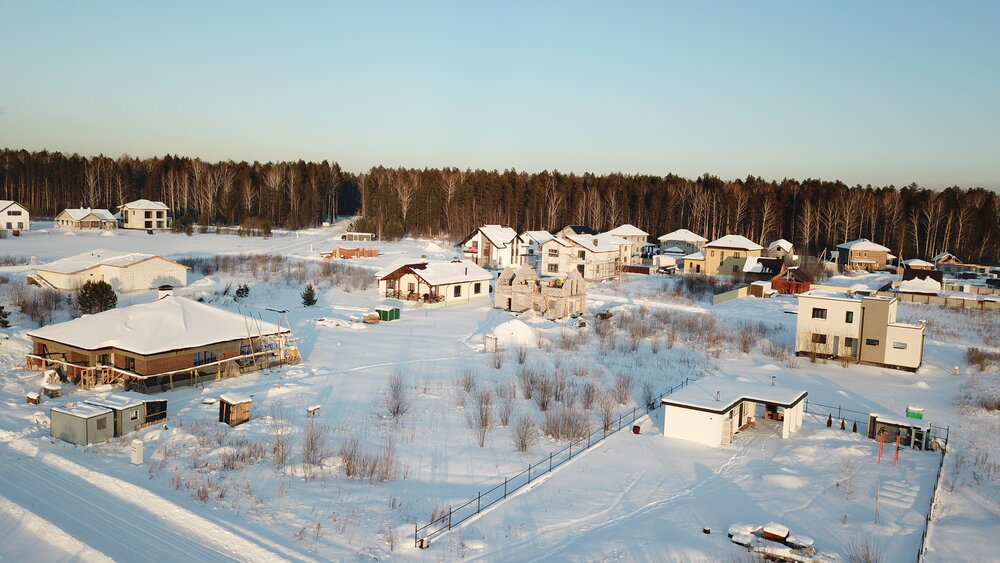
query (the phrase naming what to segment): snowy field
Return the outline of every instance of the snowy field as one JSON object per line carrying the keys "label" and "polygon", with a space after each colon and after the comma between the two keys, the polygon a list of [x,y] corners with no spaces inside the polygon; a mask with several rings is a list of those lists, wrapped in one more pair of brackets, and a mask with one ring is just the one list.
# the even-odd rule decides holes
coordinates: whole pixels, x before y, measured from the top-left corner
{"label": "snowy field", "polygon": [[[574,431],[600,429],[603,409],[629,413],[656,391],[708,374],[807,390],[809,402],[903,418],[907,405],[922,405],[934,426],[950,427],[950,443],[929,532],[926,561],[985,561],[1000,551],[1000,475],[997,412],[982,407],[1000,396],[1000,366],[969,367],[965,352],[970,345],[1000,353],[998,315],[900,303],[900,321],[929,320],[924,364],[916,374],[793,357],[795,299],[739,299],[712,308],[709,297],[684,294],[674,278],[633,275],[590,287],[586,327],[508,314],[483,301],[439,309],[406,308],[400,320],[371,326],[350,321],[380,304],[370,273],[402,256],[451,259],[454,249],[439,241],[376,242],[380,257],[347,261],[348,270],[331,268],[318,252],[362,243],[340,243],[346,221],[327,228],[276,234],[268,239],[230,235],[127,232],[69,235],[42,228],[0,242],[0,257],[16,264],[0,267],[0,304],[13,310],[0,353],[0,553],[11,561],[419,560],[735,561],[747,555],[725,537],[729,525],[779,522],[814,540],[818,551],[844,560],[848,543],[865,537],[890,561],[914,561],[920,548],[941,454],[907,449],[876,464],[877,444],[850,430],[854,415],[846,416],[847,430],[826,427],[826,414],[808,414],[801,430],[786,441],[765,420],[738,434],[734,444],[712,448],[662,437],[662,410],[640,420],[641,433],[620,432],[420,549],[413,547],[414,524],[420,525],[563,448]],[[170,402],[168,424],[87,448],[49,438],[48,407],[108,393],[110,389],[78,390],[38,406],[25,403],[25,394],[40,389],[41,373],[21,369],[31,343],[23,334],[36,326],[3,296],[24,281],[30,256],[42,263],[97,248],[152,253],[175,259],[203,258],[178,294],[283,322],[266,308],[285,308],[304,359],[302,363],[160,394]],[[202,402],[229,391],[253,396],[252,421],[234,428],[218,423],[218,406]],[[884,285],[882,276],[828,279],[826,285]],[[129,464],[129,444],[137,436],[145,441],[145,464]],[[515,446],[524,422],[540,432],[523,453]],[[299,295],[309,281],[318,287],[319,304],[303,308]],[[120,295],[119,306],[154,300],[154,291]],[[613,312],[611,330],[595,331],[594,312]],[[306,438],[320,441],[319,459],[303,460]],[[502,354],[484,351],[486,334],[500,339]],[[250,296],[235,303],[232,289],[246,282]],[[394,418],[388,408],[402,401],[403,414]],[[53,322],[69,319],[67,310],[58,310]],[[488,425],[479,424],[488,398]]]}

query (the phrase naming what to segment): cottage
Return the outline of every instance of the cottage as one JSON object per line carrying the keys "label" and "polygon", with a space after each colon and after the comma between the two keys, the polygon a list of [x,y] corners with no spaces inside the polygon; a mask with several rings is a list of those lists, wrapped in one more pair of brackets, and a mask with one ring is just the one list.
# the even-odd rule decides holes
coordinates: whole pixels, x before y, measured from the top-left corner
{"label": "cottage", "polygon": [[697,380],[661,399],[664,409],[664,433],[666,437],[683,439],[713,446],[732,443],[735,434],[746,428],[760,418],[781,421],[781,438],[787,438],[802,426],[806,391],[733,380],[721,377],[706,377]]}
{"label": "cottage", "polygon": [[167,416],[167,399],[154,399],[149,396],[137,393],[120,392],[103,397],[84,400],[86,404],[109,409],[113,412],[114,426],[114,437],[123,436],[138,429],[166,420]]}
{"label": "cottage", "polygon": [[769,243],[766,252],[766,256],[773,258],[778,258],[783,260],[788,259],[794,259],[793,248],[792,243],[782,238]]}
{"label": "cottage", "polygon": [[15,230],[22,231],[26,231],[30,230],[30,215],[27,209],[15,201],[9,200],[0,200],[0,230],[6,230],[11,231]]}
{"label": "cottage", "polygon": [[517,232],[509,227],[497,225],[486,225],[479,228],[460,242],[461,254],[462,258],[473,261],[476,265],[493,268],[504,268],[517,263],[517,246],[516,242]]}
{"label": "cottage", "polygon": [[156,288],[162,285],[187,286],[187,272],[190,268],[176,262],[150,254],[117,252],[99,249],[54,261],[47,264],[36,266],[29,280],[36,284],[65,291],[73,291],[90,281],[106,281],[117,291],[122,292],[147,290]]}
{"label": "cottage", "polygon": [[74,231],[97,230],[110,230],[118,228],[118,221],[110,211],[106,209],[79,208],[77,209],[66,209],[56,215],[55,220],[56,228],[63,230]]}
{"label": "cottage", "polygon": [[141,199],[118,206],[123,228],[130,229],[155,230],[170,229],[172,222],[169,207],[162,202],[157,202]]}
{"label": "cottage", "polygon": [[862,296],[853,294],[845,295],[817,290],[811,290],[798,295],[798,310],[796,332],[796,354],[844,359],[870,365],[885,366],[914,372],[921,365],[924,342],[924,324],[912,325],[895,322],[898,302],[895,298]]}
{"label": "cottage", "polygon": [[885,270],[889,259],[889,248],[862,238],[837,245],[837,263],[847,269],[872,271]]}
{"label": "cottage", "polygon": [[61,323],[49,325],[27,332],[33,343],[33,351],[25,359],[29,369],[60,368],[65,376],[87,388],[106,383],[121,383],[128,389],[149,393],[196,383],[206,377],[217,379],[284,363],[293,363],[299,359],[289,328],[220,309],[182,297],[170,296],[153,302],[110,310]]}
{"label": "cottage", "polygon": [[633,256],[642,254],[643,248],[648,242],[649,237],[648,233],[630,224],[624,224],[616,228],[609,230],[606,234],[615,236],[631,242],[631,246],[629,252],[629,256]]}
{"label": "cottage", "polygon": [[688,230],[682,228],[658,237],[662,254],[668,254],[677,258],[696,253],[704,249],[707,239]]}
{"label": "cottage", "polygon": [[684,273],[702,273],[712,275],[727,275],[740,274],[748,258],[761,256],[763,247],[740,235],[727,235],[705,245],[705,249],[701,252],[684,256]]}
{"label": "cottage", "polygon": [[552,234],[547,231],[526,231],[516,238],[517,249],[517,257],[516,261],[518,265],[528,264],[533,268],[541,268],[541,260],[542,244],[555,238]]}
{"label": "cottage", "polygon": [[802,293],[810,290],[813,280],[811,276],[801,268],[797,266],[789,267],[783,265],[781,270],[771,281],[771,288],[778,293],[783,294],[793,294]]}
{"label": "cottage", "polygon": [[557,319],[584,312],[586,295],[584,282],[579,272],[575,270],[571,271],[565,279],[541,280],[530,266],[525,264],[516,271],[511,267],[503,271],[497,281],[494,294],[494,307],[510,311],[520,311],[531,310],[549,319]]}
{"label": "cottage", "polygon": [[981,265],[964,263],[954,255],[947,252],[942,252],[931,259],[937,269],[942,271],[952,276],[968,272],[980,274],[985,274],[989,273],[989,267]]}
{"label": "cottage", "polygon": [[376,273],[380,295],[385,298],[418,302],[429,304],[454,305],[488,297],[492,275],[471,260],[435,261],[404,259],[397,261]]}
{"label": "cottage", "polygon": [[81,403],[70,403],[64,406],[51,407],[50,412],[50,435],[67,442],[82,445],[88,445],[107,441],[114,436],[114,415],[112,409]]}
{"label": "cottage", "polygon": [[613,235],[604,233],[596,235],[567,235],[564,239],[569,245],[563,249],[568,255],[568,268],[557,273],[562,276],[568,275],[571,269],[576,269],[586,281],[602,281],[614,278],[620,271],[620,267],[628,263],[631,251],[632,245],[629,241]]}

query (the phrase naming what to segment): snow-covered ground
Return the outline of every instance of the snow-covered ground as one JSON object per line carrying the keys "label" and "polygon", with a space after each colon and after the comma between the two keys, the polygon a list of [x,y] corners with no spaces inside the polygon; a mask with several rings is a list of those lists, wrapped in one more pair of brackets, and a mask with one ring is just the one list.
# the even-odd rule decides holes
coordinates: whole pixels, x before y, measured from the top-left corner
{"label": "snow-covered ground", "polygon": [[[48,437],[48,407],[111,391],[76,391],[38,406],[25,403],[25,394],[39,389],[42,374],[21,369],[30,344],[23,333],[37,326],[15,310],[0,354],[0,553],[13,560],[336,560],[361,558],[419,560],[735,560],[741,553],[724,534],[730,525],[782,522],[796,534],[812,537],[819,552],[842,555],[850,540],[868,536],[890,561],[912,561],[919,549],[941,454],[904,449],[895,467],[891,458],[876,462],[877,445],[860,434],[827,427],[825,414],[807,414],[803,429],[785,441],[763,420],[727,446],[709,448],[663,437],[661,410],[641,420],[642,434],[620,432],[420,549],[413,546],[413,528],[566,446],[566,441],[543,436],[526,453],[516,451],[513,426],[523,416],[544,427],[546,414],[524,394],[523,381],[540,377],[563,388],[563,401],[581,410],[588,395],[610,394],[626,374],[634,380],[616,412],[629,412],[652,391],[707,374],[806,389],[810,402],[902,417],[908,404],[923,406],[931,423],[951,428],[951,445],[930,530],[927,561],[989,560],[1000,547],[997,471],[997,414],[978,407],[980,397],[997,395],[997,365],[982,373],[965,363],[969,345],[1000,352],[996,315],[901,303],[899,320],[929,319],[925,363],[916,374],[787,356],[794,335],[794,298],[740,299],[716,307],[677,294],[672,278],[633,275],[590,288],[587,326],[510,315],[483,301],[441,309],[406,308],[399,321],[366,326],[349,320],[381,304],[374,288],[323,273],[319,251],[364,243],[340,243],[344,220],[331,227],[257,238],[231,235],[127,232],[69,235],[42,228],[0,242],[0,260],[12,255],[20,265],[0,267],[0,305],[8,288],[23,282],[30,256],[40,263],[97,248],[158,254],[174,259],[257,253],[285,259],[284,271],[252,270],[250,257],[240,269],[190,272],[190,286],[177,292],[232,310],[252,310],[276,322],[268,308],[286,308],[304,363],[164,393],[169,402],[168,423],[105,444],[77,447]],[[372,272],[402,256],[450,259],[454,249],[441,241],[373,242],[381,256],[343,262]],[[217,422],[217,407],[203,401],[233,391],[253,396],[253,419],[235,429]],[[346,442],[379,463],[375,478],[348,478],[341,451]],[[304,464],[301,444],[317,422],[328,453],[320,467]],[[398,375],[405,383],[406,414],[395,419],[386,412],[389,384]],[[491,423],[480,447],[475,415],[485,390],[493,397]],[[826,286],[880,285],[888,282],[874,276],[826,280]],[[137,436],[145,441],[145,464],[129,464],[129,444]],[[316,284],[320,300],[315,307],[303,308],[299,295],[309,281]],[[613,312],[614,331],[598,335],[592,313]],[[121,295],[119,306],[152,301],[153,291]],[[504,351],[499,357],[484,350],[487,334],[497,334]],[[226,287],[249,285],[250,296],[237,304]],[[275,446],[288,442],[292,453],[279,465]],[[587,413],[591,429],[600,427],[595,405]]]}

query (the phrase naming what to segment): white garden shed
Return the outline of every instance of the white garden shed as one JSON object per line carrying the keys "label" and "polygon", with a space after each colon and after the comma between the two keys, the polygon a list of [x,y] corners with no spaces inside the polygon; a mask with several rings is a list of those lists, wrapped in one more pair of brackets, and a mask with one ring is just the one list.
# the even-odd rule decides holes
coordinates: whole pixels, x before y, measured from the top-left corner
{"label": "white garden shed", "polygon": [[664,406],[664,436],[692,441],[711,446],[731,443],[736,432],[746,427],[759,417],[782,422],[782,439],[801,428],[806,391],[750,382],[738,381],[722,377],[704,377],[661,399]]}

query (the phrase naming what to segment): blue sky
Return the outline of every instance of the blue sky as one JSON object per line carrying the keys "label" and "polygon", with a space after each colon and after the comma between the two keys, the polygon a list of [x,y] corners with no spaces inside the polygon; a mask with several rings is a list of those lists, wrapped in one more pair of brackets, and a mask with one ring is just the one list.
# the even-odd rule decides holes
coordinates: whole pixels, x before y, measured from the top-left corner
{"label": "blue sky", "polygon": [[1000,187],[1000,2],[354,2],[1,2],[0,9],[0,143],[2,147],[140,157],[177,154],[212,160],[331,160],[354,172],[376,165],[641,173],[696,176],[841,179],[849,184]]}

